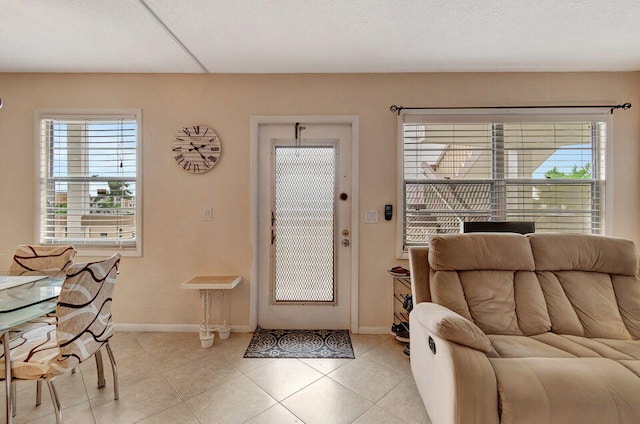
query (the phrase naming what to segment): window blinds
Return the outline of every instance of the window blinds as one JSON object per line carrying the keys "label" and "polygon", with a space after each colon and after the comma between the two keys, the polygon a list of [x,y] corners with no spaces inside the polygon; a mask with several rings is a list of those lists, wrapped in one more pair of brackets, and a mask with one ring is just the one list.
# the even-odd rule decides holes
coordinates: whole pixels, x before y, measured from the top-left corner
{"label": "window blinds", "polygon": [[42,116],[40,120],[40,217],[39,240],[41,244],[70,244],[82,248],[116,248],[126,250],[136,249],[138,237],[137,231],[139,215],[137,211],[138,175],[137,157],[138,133],[136,116],[88,116],[84,117]]}
{"label": "window blinds", "polygon": [[584,119],[555,119],[551,117],[515,120],[511,117],[505,120],[487,119],[459,116],[449,122],[445,119],[418,119],[414,116],[403,121],[403,166],[404,219],[403,238],[404,249],[413,245],[425,245],[431,234],[459,233],[461,221],[535,221],[536,231],[599,234],[604,233],[604,203],[606,122],[602,120]]}

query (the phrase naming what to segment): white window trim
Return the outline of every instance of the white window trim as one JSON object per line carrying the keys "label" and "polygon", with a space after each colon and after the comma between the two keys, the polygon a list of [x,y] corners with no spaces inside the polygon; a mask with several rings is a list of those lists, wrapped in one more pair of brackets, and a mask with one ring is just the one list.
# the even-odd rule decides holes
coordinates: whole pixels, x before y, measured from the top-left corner
{"label": "white window trim", "polygon": [[41,120],[46,116],[54,116],[67,119],[71,119],[75,117],[112,117],[119,114],[135,116],[136,122],[136,211],[137,215],[136,224],[136,250],[120,250],[111,246],[103,248],[84,248],[80,245],[75,247],[78,251],[77,256],[104,256],[116,251],[123,256],[132,257],[142,257],[143,247],[143,198],[142,141],[142,109],[37,109],[34,115],[34,176],[35,188],[34,193],[35,197],[34,208],[34,241],[40,240],[40,222],[41,200],[40,192],[41,128]]}
{"label": "white window trim", "polygon": [[520,109],[496,108],[489,111],[485,109],[423,109],[401,110],[397,117],[397,204],[396,257],[400,259],[408,259],[408,252],[404,248],[403,238],[404,230],[404,127],[405,119],[420,121],[431,118],[437,122],[445,119],[449,122],[485,122],[492,120],[498,120],[502,122],[519,121],[525,119],[530,122],[554,120],[596,120],[606,122],[607,128],[606,134],[607,140],[605,148],[605,221],[604,225],[605,235],[612,235],[614,205],[612,197],[614,183],[613,178],[613,157],[612,153],[613,139],[612,116],[610,108],[581,108],[577,107],[572,109],[560,108]]}

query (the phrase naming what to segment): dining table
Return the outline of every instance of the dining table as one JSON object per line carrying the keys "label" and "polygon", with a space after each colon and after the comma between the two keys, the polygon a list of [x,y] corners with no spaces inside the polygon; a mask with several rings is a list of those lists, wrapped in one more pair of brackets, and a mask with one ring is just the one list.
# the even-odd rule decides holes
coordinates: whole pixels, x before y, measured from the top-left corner
{"label": "dining table", "polygon": [[0,271],[0,340],[4,348],[6,400],[6,424],[12,424],[13,408],[11,385],[11,372],[10,349],[11,329],[22,324],[55,311],[58,297],[65,278],[65,272],[26,272],[16,273]]}

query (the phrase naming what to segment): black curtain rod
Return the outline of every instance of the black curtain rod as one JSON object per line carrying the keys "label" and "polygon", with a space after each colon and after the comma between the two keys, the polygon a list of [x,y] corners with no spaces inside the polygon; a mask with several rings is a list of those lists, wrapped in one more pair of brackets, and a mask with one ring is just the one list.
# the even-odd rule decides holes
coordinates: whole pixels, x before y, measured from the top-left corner
{"label": "black curtain rod", "polygon": [[535,105],[533,106],[507,106],[485,107],[406,107],[395,105],[390,106],[390,111],[398,114],[399,116],[402,110],[428,110],[441,109],[448,110],[471,109],[547,109],[570,108],[610,108],[610,113],[613,114],[614,110],[618,109],[627,110],[631,108],[631,103],[627,102],[627,103],[616,105],[572,105],[550,106]]}

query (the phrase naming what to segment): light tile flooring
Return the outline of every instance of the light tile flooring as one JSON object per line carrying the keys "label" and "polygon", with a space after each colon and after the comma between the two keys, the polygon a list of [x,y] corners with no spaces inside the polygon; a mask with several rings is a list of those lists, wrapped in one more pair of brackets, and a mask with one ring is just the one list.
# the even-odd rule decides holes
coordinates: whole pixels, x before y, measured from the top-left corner
{"label": "light tile flooring", "polygon": [[[82,364],[78,373],[58,378],[56,383],[61,399],[66,424],[126,424],[130,423],[151,424],[246,423],[255,424],[322,423],[382,423],[387,424],[430,423],[411,374],[409,359],[402,352],[402,345],[387,335],[351,335],[356,359],[244,359],[243,355],[252,335],[235,333],[227,340],[215,339],[214,348],[201,349],[197,333],[151,333],[117,332],[111,342],[118,365],[120,380],[120,399],[114,402],[109,358],[104,353],[107,388],[97,390],[95,363],[92,359]],[[42,406],[34,407],[35,382],[19,382],[18,387],[18,412],[14,422],[40,424],[55,423],[50,397],[45,385]]]}

